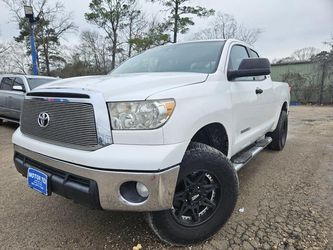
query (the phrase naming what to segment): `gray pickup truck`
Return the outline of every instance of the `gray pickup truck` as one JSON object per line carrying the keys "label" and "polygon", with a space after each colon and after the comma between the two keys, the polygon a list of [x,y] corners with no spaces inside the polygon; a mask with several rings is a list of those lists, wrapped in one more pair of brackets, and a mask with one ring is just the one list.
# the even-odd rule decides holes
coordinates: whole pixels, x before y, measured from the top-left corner
{"label": "gray pickup truck", "polygon": [[0,124],[5,120],[18,123],[20,119],[21,109],[25,94],[35,88],[43,84],[53,81],[57,80],[58,78],[42,76],[20,75],[9,74],[7,75],[0,75]]}

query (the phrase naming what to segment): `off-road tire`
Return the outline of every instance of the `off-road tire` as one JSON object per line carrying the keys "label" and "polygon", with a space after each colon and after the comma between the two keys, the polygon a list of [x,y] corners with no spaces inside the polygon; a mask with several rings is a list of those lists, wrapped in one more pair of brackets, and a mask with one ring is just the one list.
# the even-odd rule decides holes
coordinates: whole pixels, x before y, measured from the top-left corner
{"label": "off-road tire", "polygon": [[[177,182],[177,188],[187,176],[203,172],[205,177],[212,176],[218,180],[213,184],[216,187],[215,198],[218,202],[216,202],[215,207],[209,207],[206,214],[200,216],[207,216],[206,220],[200,221],[200,217],[196,223],[200,223],[197,225],[184,225],[178,221],[183,220],[183,216],[177,217],[174,209],[162,211],[152,212],[148,213],[148,220],[149,224],[152,229],[162,241],[172,245],[185,245],[198,243],[208,239],[216,233],[227,221],[231,215],[235,207],[238,195],[238,191],[239,185],[237,173],[230,162],[223,153],[211,147],[204,144],[194,142],[189,146],[182,161]],[[198,199],[201,205],[201,199],[205,196],[201,194]],[[188,202],[193,202],[193,198],[186,200]],[[212,213],[208,218],[208,212]],[[174,208],[176,199],[174,198]]]}
{"label": "off-road tire", "polygon": [[287,139],[288,127],[288,115],[286,111],[284,110],[282,110],[280,115],[278,123],[276,129],[272,132],[271,132],[266,135],[272,138],[272,142],[268,145],[268,148],[272,150],[281,151],[284,147]]}

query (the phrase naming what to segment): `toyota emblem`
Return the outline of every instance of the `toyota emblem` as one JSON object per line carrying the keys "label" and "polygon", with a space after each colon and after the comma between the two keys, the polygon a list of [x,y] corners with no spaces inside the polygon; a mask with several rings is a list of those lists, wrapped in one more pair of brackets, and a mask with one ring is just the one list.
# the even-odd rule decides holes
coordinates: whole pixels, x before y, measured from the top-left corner
{"label": "toyota emblem", "polygon": [[48,126],[50,121],[50,117],[48,113],[44,112],[41,112],[38,116],[37,122],[38,120],[38,125],[43,128],[44,128]]}

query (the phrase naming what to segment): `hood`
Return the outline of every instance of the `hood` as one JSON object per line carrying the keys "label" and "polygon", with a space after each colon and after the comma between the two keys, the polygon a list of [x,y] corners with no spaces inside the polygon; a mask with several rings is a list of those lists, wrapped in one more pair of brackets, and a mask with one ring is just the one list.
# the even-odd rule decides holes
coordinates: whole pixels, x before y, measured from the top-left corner
{"label": "hood", "polygon": [[198,73],[171,73],[151,73],[129,74],[98,76],[91,76],[71,78],[55,81],[41,86],[37,88],[39,90],[53,88],[66,88],[87,89],[101,92],[104,96],[106,101],[120,101],[143,100],[154,94],[167,90],[192,84],[201,83],[207,80],[208,74]]}

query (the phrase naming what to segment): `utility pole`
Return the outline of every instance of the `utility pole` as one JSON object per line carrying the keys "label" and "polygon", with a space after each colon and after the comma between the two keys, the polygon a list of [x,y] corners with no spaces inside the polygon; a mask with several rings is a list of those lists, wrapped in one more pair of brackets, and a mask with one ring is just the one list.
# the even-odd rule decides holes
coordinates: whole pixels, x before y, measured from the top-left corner
{"label": "utility pole", "polygon": [[27,6],[24,6],[25,17],[29,20],[30,26],[30,42],[32,61],[32,69],[33,75],[38,75],[37,54],[35,44],[34,28],[34,24],[39,21],[39,14],[35,19],[34,16],[33,9],[31,5],[30,6],[26,5]]}

